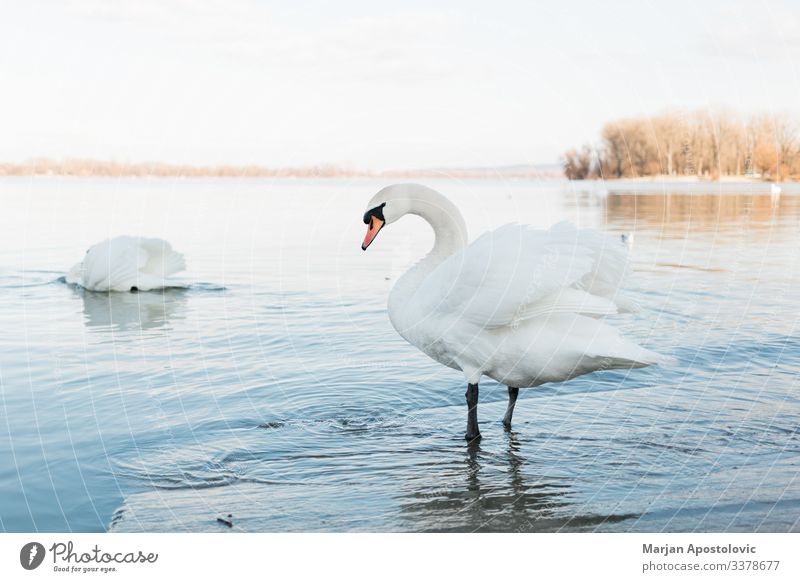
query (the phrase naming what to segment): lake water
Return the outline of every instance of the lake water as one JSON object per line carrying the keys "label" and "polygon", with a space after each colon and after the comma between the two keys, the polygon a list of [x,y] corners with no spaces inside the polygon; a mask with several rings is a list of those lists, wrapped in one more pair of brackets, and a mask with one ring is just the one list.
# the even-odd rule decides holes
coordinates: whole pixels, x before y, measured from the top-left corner
{"label": "lake water", "polygon": [[[513,432],[502,431],[506,389],[488,380],[481,385],[481,444],[469,447],[463,440],[466,411],[462,374],[436,364],[398,337],[387,320],[386,299],[394,280],[425,253],[433,236],[419,220],[409,217],[385,230],[366,254],[360,250],[365,202],[386,182],[363,180],[0,179],[0,529],[7,531],[227,531],[216,518],[230,514],[236,531],[800,531],[800,348],[797,325],[800,302],[800,197],[789,192],[776,199],[759,184],[693,190],[693,185],[633,186],[599,197],[598,186],[556,182],[427,180],[462,207],[472,237],[512,220],[544,227],[564,218],[617,233],[634,232],[634,273],[627,287],[644,311],[613,322],[647,347],[678,357],[678,366],[598,373],[520,393]],[[164,237],[187,256],[186,290],[108,295],[77,291],[59,280],[93,242],[125,233]]]}

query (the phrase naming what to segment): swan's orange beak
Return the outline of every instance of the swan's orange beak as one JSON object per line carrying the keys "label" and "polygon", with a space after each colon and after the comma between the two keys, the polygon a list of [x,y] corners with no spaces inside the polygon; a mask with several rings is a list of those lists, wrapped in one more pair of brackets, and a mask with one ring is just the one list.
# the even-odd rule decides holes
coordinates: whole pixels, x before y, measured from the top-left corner
{"label": "swan's orange beak", "polygon": [[367,233],[366,233],[361,249],[365,251],[375,238],[380,230],[384,226],[385,222],[376,216],[372,215],[370,218]]}

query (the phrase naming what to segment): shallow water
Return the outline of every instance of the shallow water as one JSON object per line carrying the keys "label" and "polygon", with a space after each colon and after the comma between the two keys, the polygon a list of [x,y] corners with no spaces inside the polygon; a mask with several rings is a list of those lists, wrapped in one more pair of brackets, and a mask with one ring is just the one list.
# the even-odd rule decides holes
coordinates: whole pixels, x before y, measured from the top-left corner
{"label": "shallow water", "polygon": [[[226,531],[216,518],[231,514],[235,531],[783,531],[800,529],[800,431],[798,312],[800,305],[800,197],[786,192],[778,199],[746,185],[710,192],[689,185],[626,187],[598,197],[597,186],[555,182],[429,181],[462,207],[472,236],[512,220],[544,227],[564,218],[617,233],[635,232],[630,293],[644,308],[640,315],[615,317],[615,324],[649,348],[675,355],[681,363],[671,367],[599,373],[521,393],[511,434],[501,428],[506,389],[488,380],[481,385],[481,444],[470,448],[462,439],[466,414],[461,374],[434,363],[399,338],[389,324],[384,304],[392,284],[430,245],[433,237],[419,220],[409,218],[385,230],[366,254],[361,252],[363,204],[383,183],[364,180],[0,179],[3,227],[0,231],[0,491],[0,529],[8,531]],[[189,289],[107,296],[76,290],[59,280],[93,242],[122,233],[163,236],[186,255],[190,268],[182,279]]]}

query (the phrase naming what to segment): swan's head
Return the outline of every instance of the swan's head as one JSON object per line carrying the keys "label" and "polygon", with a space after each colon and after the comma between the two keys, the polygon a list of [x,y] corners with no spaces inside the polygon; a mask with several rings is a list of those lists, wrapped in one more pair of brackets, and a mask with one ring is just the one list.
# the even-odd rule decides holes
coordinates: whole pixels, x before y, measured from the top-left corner
{"label": "swan's head", "polygon": [[411,213],[413,204],[430,189],[417,184],[397,184],[381,189],[369,202],[362,221],[369,226],[362,245],[362,250],[366,250],[383,227],[394,222],[406,214]]}

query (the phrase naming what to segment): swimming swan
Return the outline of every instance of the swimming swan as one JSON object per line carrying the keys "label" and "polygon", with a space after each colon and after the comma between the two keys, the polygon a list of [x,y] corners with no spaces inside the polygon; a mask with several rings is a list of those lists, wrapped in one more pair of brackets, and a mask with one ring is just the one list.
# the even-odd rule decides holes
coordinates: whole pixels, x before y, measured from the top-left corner
{"label": "swimming swan", "polygon": [[79,285],[91,291],[147,291],[173,286],[166,280],[170,276],[187,268],[183,255],[173,250],[169,242],[156,238],[147,238],[128,236],[119,236],[93,245],[86,253],[83,261],[73,266],[66,278],[67,283]]}
{"label": "swimming swan", "polygon": [[366,250],[382,228],[411,213],[426,219],[436,233],[432,251],[398,280],[389,295],[388,312],[392,325],[403,338],[436,361],[463,372],[468,386],[466,394],[468,409],[466,439],[470,441],[481,438],[477,419],[478,383],[484,375],[508,386],[509,400],[503,423],[509,430],[519,389],[568,379],[599,370],[643,367],[672,360],[622,337],[617,330],[600,320],[602,316],[637,310],[636,304],[620,295],[619,289],[627,269],[627,247],[617,238],[562,222],[543,232],[516,223],[503,226],[468,244],[466,225],[457,207],[439,192],[418,184],[398,184],[383,189],[370,200],[362,221],[369,226],[361,249]]}

